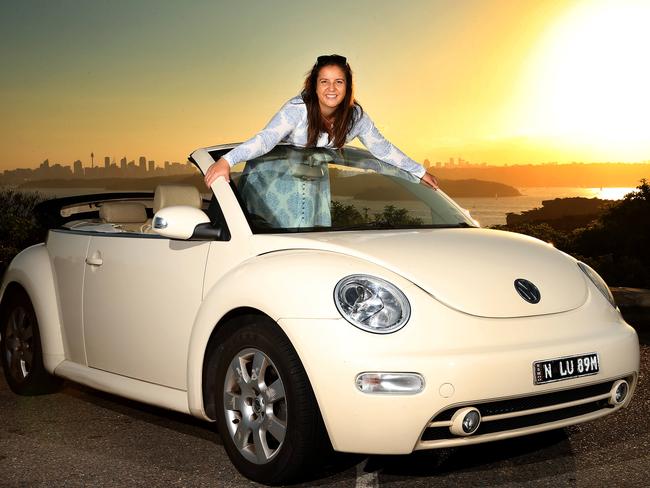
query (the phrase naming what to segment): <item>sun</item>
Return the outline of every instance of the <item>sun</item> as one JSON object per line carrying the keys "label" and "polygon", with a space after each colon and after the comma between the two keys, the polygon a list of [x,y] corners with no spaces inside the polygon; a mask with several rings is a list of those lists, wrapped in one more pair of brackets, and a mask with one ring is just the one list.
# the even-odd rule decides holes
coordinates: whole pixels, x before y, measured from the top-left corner
{"label": "sun", "polygon": [[647,118],[650,113],[650,64],[647,59],[650,46],[650,1],[593,1],[577,3],[549,29],[530,58],[523,86],[525,95],[520,98],[519,119],[526,131],[571,146],[588,148],[592,154],[616,159],[641,160],[650,157],[650,125]]}

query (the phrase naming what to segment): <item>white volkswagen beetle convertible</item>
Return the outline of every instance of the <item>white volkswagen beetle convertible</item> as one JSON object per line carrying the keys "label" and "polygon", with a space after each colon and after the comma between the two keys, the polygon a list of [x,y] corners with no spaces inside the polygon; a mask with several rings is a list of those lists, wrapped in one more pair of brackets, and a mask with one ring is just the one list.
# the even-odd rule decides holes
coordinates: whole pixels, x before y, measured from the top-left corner
{"label": "white volkswagen beetle convertible", "polygon": [[[78,197],[51,201],[42,209],[52,222],[47,241],[20,252],[6,271],[1,287],[1,361],[10,389],[22,395],[52,391],[61,377],[132,399],[186,413],[216,423],[226,451],[237,468],[251,479],[272,484],[293,480],[320,460],[322,446],[343,452],[377,454],[406,454],[417,450],[469,445],[560,428],[612,414],[630,402],[639,374],[639,347],[636,332],[624,322],[605,283],[591,268],[543,242],[519,234],[483,229],[441,191],[430,190],[412,177],[354,147],[338,151],[277,146],[271,153],[233,168],[231,184],[218,178],[208,199],[192,186],[160,186],[155,192]],[[190,158],[203,172],[232,145],[196,150]]]}

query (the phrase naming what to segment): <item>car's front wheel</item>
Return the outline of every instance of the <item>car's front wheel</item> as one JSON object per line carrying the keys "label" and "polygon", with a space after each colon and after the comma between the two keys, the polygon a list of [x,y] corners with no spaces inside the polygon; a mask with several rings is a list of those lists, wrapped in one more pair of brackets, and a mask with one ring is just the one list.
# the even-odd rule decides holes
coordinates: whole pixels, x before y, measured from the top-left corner
{"label": "car's front wheel", "polygon": [[280,484],[295,480],[311,467],[323,452],[321,448],[330,450],[324,436],[324,430],[318,407],[305,371],[289,340],[273,322],[263,317],[256,317],[253,322],[232,327],[222,333],[224,337],[216,351],[216,382],[215,403],[219,430],[229,457],[240,472],[252,480],[269,484]]}
{"label": "car's front wheel", "polygon": [[0,314],[0,359],[6,379],[12,391],[21,395],[38,395],[56,391],[61,384],[61,380],[49,374],[44,367],[43,362],[40,335],[37,318],[32,304],[27,294],[21,290],[12,290],[7,298]]}

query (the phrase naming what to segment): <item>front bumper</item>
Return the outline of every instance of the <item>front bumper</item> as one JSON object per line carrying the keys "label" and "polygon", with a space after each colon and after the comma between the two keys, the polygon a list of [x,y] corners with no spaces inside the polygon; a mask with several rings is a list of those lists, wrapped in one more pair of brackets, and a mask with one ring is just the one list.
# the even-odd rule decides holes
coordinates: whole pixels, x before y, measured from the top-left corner
{"label": "front bumper", "polygon": [[[325,320],[286,319],[278,321],[296,348],[309,377],[334,449],[339,451],[372,454],[407,454],[415,450],[463,445],[513,437],[562,427],[594,419],[613,412],[629,403],[636,385],[639,367],[639,347],[636,332],[613,310],[607,316],[599,315],[597,324],[585,310],[534,318],[498,320],[472,317],[455,313],[454,331],[440,334],[440,329],[417,317],[400,332],[387,335],[376,335],[358,330],[343,320]],[[444,423],[447,410],[463,406],[479,406],[485,404],[570,390],[597,384],[606,385],[589,391],[577,402],[602,402],[592,408],[574,408],[567,419],[549,415],[533,425],[511,424],[507,428],[466,437],[450,436]],[[543,385],[533,385],[533,361],[597,351],[600,357],[599,374]],[[425,380],[424,391],[414,395],[362,394],[355,386],[355,376],[366,371],[413,372],[421,374]],[[632,388],[622,406],[603,406],[602,390],[617,379],[626,379]],[[559,398],[577,401],[570,393]],[[558,410],[556,403],[545,410]]]}

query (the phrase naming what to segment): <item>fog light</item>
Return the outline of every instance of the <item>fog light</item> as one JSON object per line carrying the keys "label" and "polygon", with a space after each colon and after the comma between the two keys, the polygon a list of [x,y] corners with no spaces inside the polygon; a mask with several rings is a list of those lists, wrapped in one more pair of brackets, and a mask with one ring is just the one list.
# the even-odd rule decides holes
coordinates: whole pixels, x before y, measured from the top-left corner
{"label": "fog light", "polygon": [[609,403],[612,405],[621,405],[625,400],[629,392],[629,387],[628,383],[624,380],[620,380],[615,382],[611,390],[610,398]]}
{"label": "fog light", "polygon": [[452,417],[452,424],[450,427],[450,432],[455,435],[468,436],[476,432],[481,422],[481,416],[479,411],[473,407],[466,407],[458,410]]}
{"label": "fog light", "polygon": [[357,387],[362,393],[411,394],[415,394],[421,392],[425,386],[424,378],[420,375],[416,373],[372,372],[358,374],[355,381]]}

